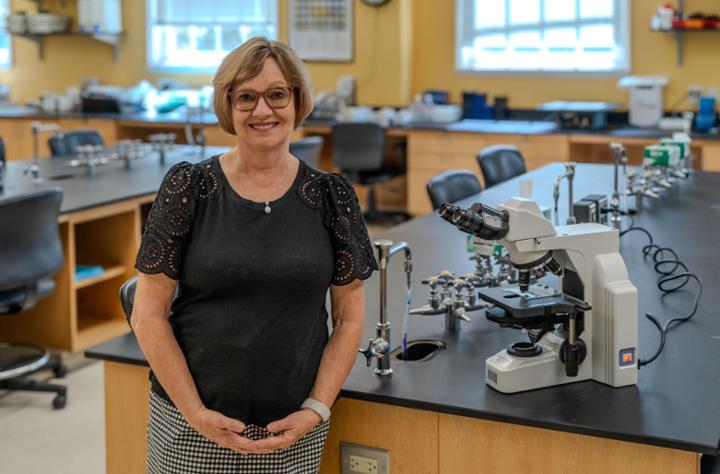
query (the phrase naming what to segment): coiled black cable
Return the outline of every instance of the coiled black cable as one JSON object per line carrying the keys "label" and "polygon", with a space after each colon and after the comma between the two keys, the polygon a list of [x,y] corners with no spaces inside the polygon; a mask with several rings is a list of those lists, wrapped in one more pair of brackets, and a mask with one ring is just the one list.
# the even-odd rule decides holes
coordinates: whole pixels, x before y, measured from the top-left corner
{"label": "coiled black cable", "polygon": [[[703,282],[696,274],[690,272],[686,264],[680,260],[678,255],[672,248],[659,246],[655,243],[651,233],[646,229],[635,225],[634,219],[630,216],[630,226],[620,232],[620,237],[632,232],[642,232],[648,237],[649,243],[642,248],[643,257],[652,257],[655,271],[661,275],[658,281],[657,286],[660,291],[667,294],[680,290],[693,280],[697,283],[698,287],[690,312],[686,315],[670,319],[663,326],[652,313],[648,312],[644,314],[660,332],[660,339],[658,347],[653,355],[646,359],[639,359],[639,368],[652,362],[659,356],[664,348],[668,331],[674,327],[693,318],[697,311],[703,292]],[[674,273],[679,269],[683,270],[679,273]]]}

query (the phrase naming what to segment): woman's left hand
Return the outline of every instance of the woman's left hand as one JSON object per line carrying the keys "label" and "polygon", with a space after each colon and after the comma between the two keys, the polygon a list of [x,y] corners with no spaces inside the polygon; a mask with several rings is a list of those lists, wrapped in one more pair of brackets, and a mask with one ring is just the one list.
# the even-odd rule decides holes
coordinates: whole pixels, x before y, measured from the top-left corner
{"label": "woman's left hand", "polygon": [[257,449],[266,449],[270,450],[285,449],[290,447],[307,433],[317,426],[322,420],[320,415],[309,409],[303,409],[292,413],[283,419],[275,421],[267,425],[267,430],[276,435],[255,442],[254,445]]}

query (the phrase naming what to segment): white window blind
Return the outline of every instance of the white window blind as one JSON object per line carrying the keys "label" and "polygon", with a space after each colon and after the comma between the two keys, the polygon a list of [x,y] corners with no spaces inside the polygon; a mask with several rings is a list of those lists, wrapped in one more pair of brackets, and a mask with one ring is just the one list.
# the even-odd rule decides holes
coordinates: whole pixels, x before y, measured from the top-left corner
{"label": "white window blind", "polygon": [[147,0],[148,10],[148,61],[151,69],[213,71],[226,54],[251,37],[260,35],[277,40],[277,0]]}
{"label": "white window blind", "polygon": [[456,69],[468,71],[501,72],[627,72],[629,68],[629,0],[456,0]]}
{"label": "white window blind", "polygon": [[6,28],[6,19],[9,12],[9,0],[0,0],[0,68],[10,68],[12,60],[11,49],[11,38]]}

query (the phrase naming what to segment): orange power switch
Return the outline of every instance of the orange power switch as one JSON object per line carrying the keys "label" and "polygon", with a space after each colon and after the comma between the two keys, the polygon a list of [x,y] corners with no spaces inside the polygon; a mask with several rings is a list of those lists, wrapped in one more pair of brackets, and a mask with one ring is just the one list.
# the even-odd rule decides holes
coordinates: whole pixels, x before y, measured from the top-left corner
{"label": "orange power switch", "polygon": [[623,354],[623,362],[626,363],[631,363],[633,358],[632,354],[628,353],[624,353],[626,354]]}

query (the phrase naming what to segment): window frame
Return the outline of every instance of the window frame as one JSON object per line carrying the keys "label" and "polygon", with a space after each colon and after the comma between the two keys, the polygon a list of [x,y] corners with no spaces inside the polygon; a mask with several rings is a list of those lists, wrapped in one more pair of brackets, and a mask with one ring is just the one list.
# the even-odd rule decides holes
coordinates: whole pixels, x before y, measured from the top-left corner
{"label": "window frame", "polygon": [[[619,67],[614,69],[582,70],[560,70],[516,69],[473,69],[460,66],[461,62],[461,49],[465,39],[476,37],[474,26],[474,9],[476,4],[483,0],[455,0],[455,25],[454,68],[457,73],[470,75],[509,76],[533,76],[620,77],[629,74],[631,69],[631,0],[614,0],[617,12],[613,21],[616,35],[622,35],[624,52],[623,60]],[[506,20],[506,26],[485,30],[499,32],[530,31],[543,33],[545,28],[554,27],[590,25],[594,23],[601,24],[608,24],[607,20],[598,19],[554,21],[546,22],[541,18],[540,22],[526,25],[508,25]],[[545,2],[550,0],[539,0],[541,12]],[[576,0],[576,9],[579,9],[580,0]]]}
{"label": "window frame", "polygon": [[[145,0],[146,8],[146,68],[149,72],[158,73],[210,74],[215,73],[219,64],[215,66],[181,66],[156,64],[151,62],[154,56],[153,45],[153,28],[156,24],[158,4],[157,0]],[[279,0],[272,0],[276,2],[274,19],[276,31],[276,38],[269,39],[278,39],[280,32],[280,23]],[[222,25],[198,24],[188,26],[193,27],[201,27],[222,28]],[[225,0],[210,0],[213,1],[227,1]]]}
{"label": "window frame", "polygon": [[0,0],[4,6],[7,13],[5,16],[5,18],[0,27],[0,34],[6,35],[8,39],[8,58],[7,62],[0,62],[0,70],[4,71],[11,70],[13,66],[13,61],[14,57],[13,52],[13,35],[7,30],[6,23],[6,19],[8,14],[12,13],[11,4],[11,0]]}

